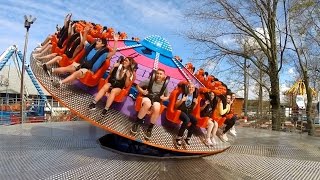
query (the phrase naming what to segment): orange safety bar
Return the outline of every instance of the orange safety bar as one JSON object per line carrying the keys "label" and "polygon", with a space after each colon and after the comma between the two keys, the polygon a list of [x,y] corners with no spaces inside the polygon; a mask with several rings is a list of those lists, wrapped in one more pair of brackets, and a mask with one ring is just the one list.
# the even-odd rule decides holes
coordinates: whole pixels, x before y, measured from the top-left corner
{"label": "orange safety bar", "polygon": [[228,113],[225,117],[227,118],[225,119],[230,119],[234,116],[233,112]]}
{"label": "orange safety bar", "polygon": [[55,33],[53,36],[52,34],[50,39],[51,43],[57,43],[58,41],[57,35]]}
{"label": "orange safety bar", "polygon": [[126,39],[127,38],[127,34],[125,32],[121,32],[120,34],[119,32],[119,39]]}
{"label": "orange safety bar", "polygon": [[223,126],[226,119],[226,117],[216,117],[214,120],[218,123],[218,127],[222,127]]}
{"label": "orange safety bar", "polygon": [[206,79],[206,81],[205,79],[203,84],[206,85],[204,86],[210,89],[212,88],[213,84],[212,82],[214,78],[212,75],[209,75]]}
{"label": "orange safety bar", "polygon": [[222,93],[219,88],[221,85],[222,87],[222,83],[219,81],[214,81],[213,86],[210,87],[210,88],[214,93],[214,94],[218,96],[218,95],[222,95]]}

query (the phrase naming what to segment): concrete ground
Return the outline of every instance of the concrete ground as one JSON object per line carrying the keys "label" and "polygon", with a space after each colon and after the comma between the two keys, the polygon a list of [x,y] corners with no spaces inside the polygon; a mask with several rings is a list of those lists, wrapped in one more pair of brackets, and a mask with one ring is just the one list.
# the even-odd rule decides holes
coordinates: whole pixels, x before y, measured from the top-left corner
{"label": "concrete ground", "polygon": [[178,160],[162,160],[122,155],[102,149],[96,142],[99,137],[103,136],[105,132],[85,122],[74,122],[39,123],[8,126],[0,126],[0,179],[123,179],[236,179],[320,179],[320,137],[310,137],[305,134],[291,133],[249,128],[237,128],[238,136],[234,144],[225,152],[215,155],[202,158]]}

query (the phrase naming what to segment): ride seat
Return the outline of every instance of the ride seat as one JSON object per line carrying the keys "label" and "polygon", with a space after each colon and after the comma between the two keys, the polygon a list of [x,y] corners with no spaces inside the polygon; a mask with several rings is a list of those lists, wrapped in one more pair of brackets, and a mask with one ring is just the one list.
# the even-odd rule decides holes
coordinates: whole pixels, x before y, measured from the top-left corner
{"label": "ride seat", "polygon": [[192,114],[196,117],[197,121],[197,126],[201,128],[206,128],[208,123],[208,120],[211,118],[209,117],[201,117],[200,113],[201,111],[201,105],[200,103],[204,97],[203,93],[209,92],[209,89],[208,89],[204,87],[200,87],[199,90],[200,94],[197,99],[198,103],[194,110]]}
{"label": "ride seat", "polygon": [[[139,94],[136,99],[135,105],[135,109],[136,111],[140,111],[142,104],[142,100],[144,96],[143,95],[139,93]],[[161,104],[160,110],[160,114],[162,114],[164,110],[165,108],[166,110],[166,106],[161,102],[160,104]]]}
{"label": "ride seat", "polygon": [[68,58],[67,55],[64,54],[60,56],[63,58],[58,62],[58,65],[61,67],[65,67],[70,65],[74,62],[78,62],[76,63],[80,62],[81,58],[84,56],[85,52],[85,48],[82,48],[82,49],[76,56],[72,58]]}
{"label": "ride seat", "polygon": [[[135,108],[136,111],[140,111],[142,104],[142,100],[144,96],[140,93],[139,93],[136,99]],[[150,81],[152,81],[152,83],[155,79],[155,71],[153,70],[150,74]],[[166,107],[167,106],[163,105],[163,102],[160,102],[161,106],[160,109],[160,113],[161,115],[163,111]],[[164,84],[167,88],[168,82],[169,84],[170,77],[166,77],[165,80],[165,84]],[[149,84],[150,86],[150,83]]]}
{"label": "ride seat", "polygon": [[96,86],[99,82],[99,81],[104,74],[107,69],[109,68],[110,64],[110,58],[108,59],[106,59],[100,68],[94,73],[91,70],[87,71],[83,78],[78,79],[81,80],[79,81],[86,85],[92,87]]}
{"label": "ride seat", "polygon": [[[117,102],[123,102],[128,95],[129,92],[131,87],[134,82],[136,78],[136,73],[134,70],[133,74],[133,78],[128,86],[123,88],[120,92],[120,94],[115,97],[114,101]],[[110,76],[110,75],[105,79],[101,78],[98,85],[98,89],[100,90],[104,85],[104,84],[108,83]]]}
{"label": "ride seat", "polygon": [[169,103],[167,108],[166,117],[168,120],[176,124],[180,124],[181,122],[179,118],[180,114],[181,114],[181,110],[177,110],[175,109],[175,105],[178,95],[182,92],[180,88],[175,88],[171,93],[169,99]]}
{"label": "ride seat", "polygon": [[[79,43],[81,43],[79,37],[76,42],[72,45],[72,48],[66,50],[65,54],[62,54],[61,56],[62,58],[59,62],[58,60],[58,65],[61,67],[65,67],[70,65],[74,62],[79,62],[84,55],[85,53],[85,49],[83,45]],[[72,56],[75,50],[78,46],[81,46],[81,51],[73,57],[69,57]]]}
{"label": "ride seat", "polygon": [[181,123],[181,120],[179,119],[181,112],[182,111],[175,108],[175,104],[180,93],[183,93],[181,92],[186,91],[183,86],[184,85],[188,84],[188,82],[184,81],[180,81],[178,85],[171,93],[169,99],[169,103],[167,109],[166,116],[168,120],[174,123],[179,124]]}

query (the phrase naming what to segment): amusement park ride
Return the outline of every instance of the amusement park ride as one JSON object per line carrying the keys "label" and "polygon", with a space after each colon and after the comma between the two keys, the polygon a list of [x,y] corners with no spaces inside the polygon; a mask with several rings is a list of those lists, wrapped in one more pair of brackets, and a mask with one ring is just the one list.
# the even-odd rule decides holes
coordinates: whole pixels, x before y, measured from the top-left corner
{"label": "amusement park ride", "polygon": [[[42,90],[32,71],[28,65],[25,68],[28,75],[40,98],[40,99],[31,103],[31,102],[26,101],[26,106],[31,109],[25,113],[34,115],[33,117],[44,117],[44,113],[45,104],[49,108],[51,108],[50,104],[46,104],[47,100],[46,96]],[[16,69],[8,72],[12,77],[12,73],[16,74],[21,80],[21,74],[20,63],[22,63],[23,56],[16,46],[13,45],[8,48],[3,53],[0,57],[0,73],[11,60],[13,61]],[[15,124],[20,122],[18,116],[20,115],[21,107],[20,103],[13,102],[9,102],[10,98],[6,97],[3,101],[0,106],[0,112],[2,123],[6,124],[4,121],[8,120],[8,123],[10,120],[10,124]],[[26,99],[29,95],[28,88],[24,84],[24,88]],[[0,85],[9,86],[9,80],[6,80]],[[30,119],[36,119],[32,118]],[[38,123],[38,118],[37,121]],[[29,121],[32,122],[34,121]]]}
{"label": "amusement park ride", "polygon": [[[217,144],[213,146],[207,146],[204,142],[208,118],[200,116],[200,101],[205,98],[205,94],[209,92],[213,92],[217,95],[225,95],[227,91],[226,86],[212,76],[205,73],[203,69],[194,74],[194,68],[191,63],[187,64],[185,68],[182,64],[181,59],[177,56],[173,56],[172,48],[168,41],[161,37],[156,35],[149,36],[142,40],[138,38],[127,39],[127,34],[118,32],[119,36],[115,55],[105,61],[96,72],[89,71],[85,73],[83,77],[76,80],[71,84],[63,85],[59,87],[54,86],[53,83],[65,78],[68,74],[60,75],[56,75],[46,72],[40,64],[39,59],[34,55],[36,50],[33,51],[30,60],[30,65],[32,72],[27,65],[26,68],[27,72],[45,102],[46,98],[34,78],[34,75],[43,87],[58,101],[78,116],[94,125],[111,133],[99,139],[100,144],[104,147],[111,148],[127,153],[133,153],[145,155],[150,154],[161,157],[164,156],[204,156],[219,153],[229,148],[235,139],[233,136],[229,136],[229,142],[223,142],[216,139]],[[95,44],[96,38],[106,38],[108,43],[105,51],[109,51],[109,47],[113,47],[115,43],[113,39],[114,30],[97,24],[83,21],[74,21],[74,28],[75,32],[72,36],[68,37],[66,27],[51,36],[50,40],[52,48],[44,54],[55,53],[63,58],[52,67],[65,67],[75,62],[80,62],[82,58],[88,55],[84,47],[78,53],[72,57],[73,52],[79,47],[82,32],[85,27],[90,26],[91,28],[87,37],[88,43]],[[156,123],[150,139],[145,138],[146,127],[142,126],[136,135],[129,132],[137,116],[143,96],[139,94],[135,86],[148,78],[152,82],[155,80],[154,71],[160,68],[166,72],[167,80],[165,84],[170,94],[169,101],[162,102],[161,114]],[[102,117],[100,113],[104,107],[102,102],[97,104],[97,110],[93,111],[89,111],[88,106],[92,101],[92,96],[95,95],[108,79],[108,73],[111,68],[121,57],[133,57],[137,65],[130,86],[123,88],[120,93],[115,99],[111,107],[107,112],[106,116]],[[179,119],[180,110],[175,109],[174,104],[179,94],[186,92],[185,85],[192,82],[198,90],[196,95],[198,103],[192,113],[197,119],[197,130],[189,142],[190,145],[184,142],[181,147],[176,145],[175,141],[181,121]],[[9,58],[15,53],[22,59],[22,53],[13,48],[4,59],[0,63],[0,70]],[[224,119],[219,122],[219,127],[222,127]],[[148,122],[149,116],[143,121]],[[108,97],[104,97],[104,101]]]}

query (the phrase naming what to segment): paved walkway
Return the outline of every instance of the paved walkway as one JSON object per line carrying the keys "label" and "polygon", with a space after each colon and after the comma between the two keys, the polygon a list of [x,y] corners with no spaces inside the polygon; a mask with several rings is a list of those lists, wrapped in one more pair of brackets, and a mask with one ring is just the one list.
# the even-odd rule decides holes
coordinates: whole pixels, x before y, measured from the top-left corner
{"label": "paved walkway", "polygon": [[202,179],[316,179],[320,179],[320,137],[310,137],[305,134],[290,133],[248,128],[237,128],[239,136],[235,143],[226,152],[203,158],[179,160],[161,160],[124,156],[101,149],[96,142],[97,138],[103,136],[105,132],[85,122],[59,122],[57,123],[49,123],[29,124],[10,126],[0,126],[0,179],[123,179]]}

